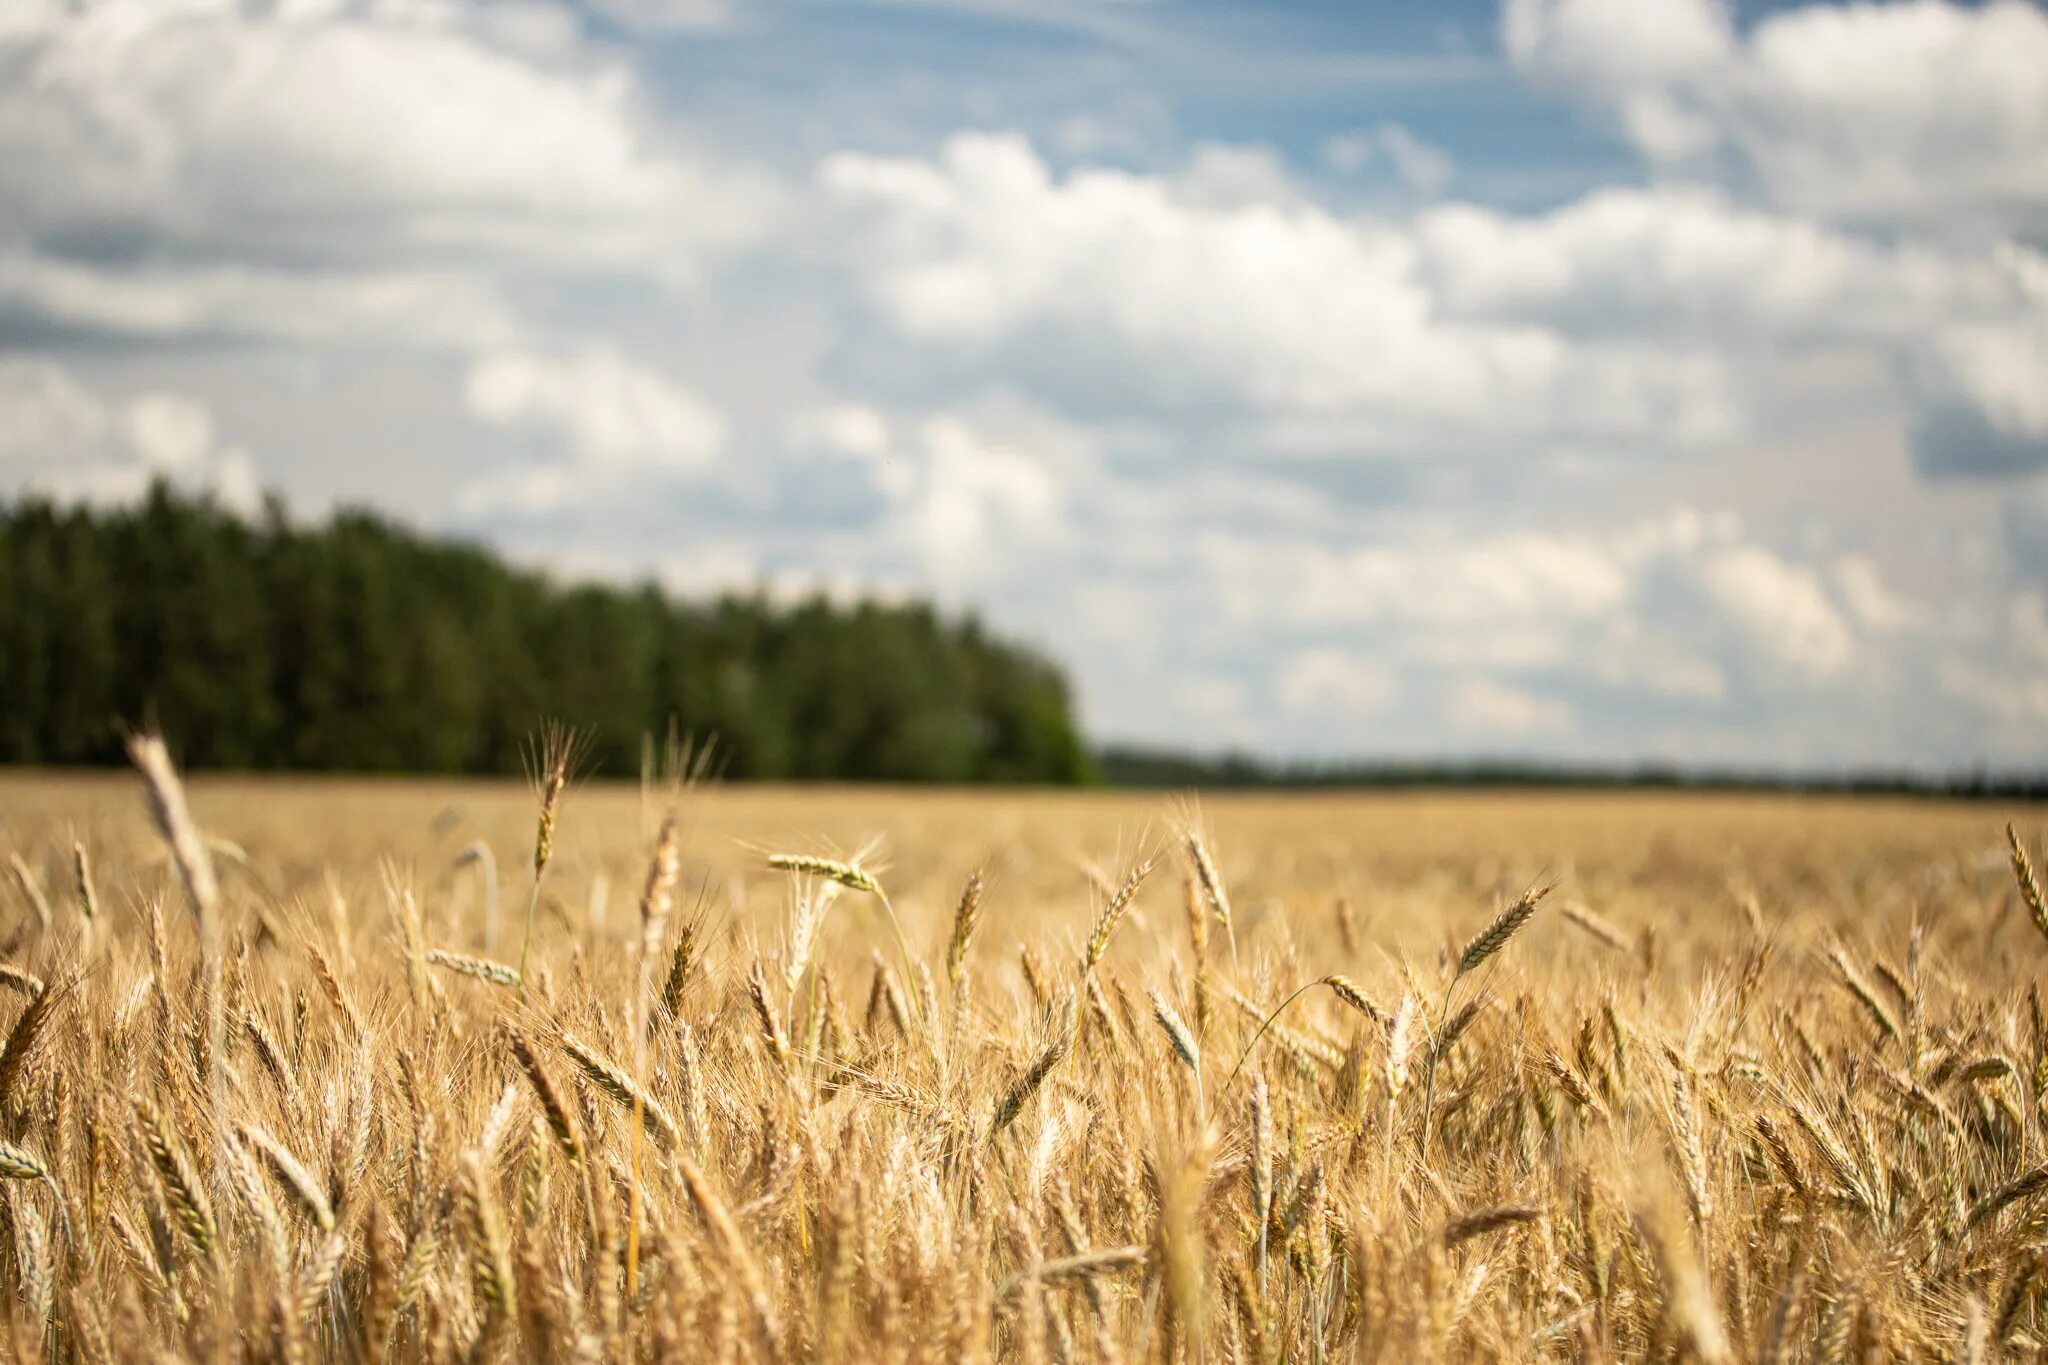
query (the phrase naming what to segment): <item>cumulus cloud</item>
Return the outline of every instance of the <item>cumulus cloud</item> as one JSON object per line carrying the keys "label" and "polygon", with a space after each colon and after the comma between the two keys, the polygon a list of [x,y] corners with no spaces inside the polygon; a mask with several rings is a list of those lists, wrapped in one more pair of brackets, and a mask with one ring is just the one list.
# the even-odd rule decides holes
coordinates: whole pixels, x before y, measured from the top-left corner
{"label": "cumulus cloud", "polygon": [[1817,572],[1808,567],[1790,564],[1764,547],[1732,545],[1702,559],[1697,570],[1700,590],[1725,620],[1749,637],[1769,660],[1795,677],[1822,681],[1839,676],[1854,660],[1857,646],[1848,625]]}
{"label": "cumulus cloud", "polygon": [[1427,197],[1441,192],[1455,173],[1455,160],[1446,150],[1420,137],[1404,125],[1388,121],[1372,129],[1334,134],[1325,139],[1320,147],[1323,159],[1332,169],[1345,174],[1358,174],[1384,159],[1396,178],[1407,188]]}
{"label": "cumulus cloud", "polygon": [[1634,143],[1658,162],[1682,162],[1723,148],[1741,157],[1782,205],[1831,217],[1916,224],[1946,231],[2041,230],[2048,214],[2048,14],[2027,0],[1997,0],[1981,5],[1915,0],[1898,3],[1809,4],[1772,13],[1740,32],[1725,0],[1505,0],[1500,33],[1510,60],[1539,80],[1572,89],[1612,110]]}
{"label": "cumulus cloud", "polygon": [[471,410],[486,421],[509,426],[539,426],[560,433],[583,463],[594,468],[684,470],[704,467],[716,454],[723,438],[723,423],[717,412],[697,396],[653,370],[608,349],[594,349],[562,358],[514,352],[483,357],[470,368],[464,393]]}
{"label": "cumulus cloud", "polygon": [[1065,498],[1060,476],[1038,450],[1001,441],[956,415],[941,414],[903,423],[867,406],[845,405],[822,412],[801,426],[799,444],[857,464],[888,507],[883,533],[908,549],[939,589],[951,592],[965,579],[982,578],[999,569],[1006,553],[1045,542],[1061,531]]}
{"label": "cumulus cloud", "polygon": [[[1516,216],[1467,204],[1433,209],[1416,222],[1426,280],[1451,316],[1519,321],[1556,328],[1577,339],[1671,337],[1679,331],[1740,367],[1742,395],[1752,411],[1764,411],[1782,380],[1780,357],[1801,349],[1856,348],[1870,368],[1897,381],[1881,398],[1908,415],[1918,463],[1931,473],[2011,474],[2048,464],[2048,283],[2048,255],[2012,242],[1985,252],[1914,240],[1876,241],[1822,222],[1736,202],[1719,190],[1667,186],[1653,189],[1604,189],[1544,214]],[[1766,362],[1741,368],[1744,354]]]}
{"label": "cumulus cloud", "polygon": [[735,22],[735,12],[724,0],[596,0],[595,8],[607,18],[631,28],[661,33],[686,33],[723,28]]}
{"label": "cumulus cloud", "polygon": [[136,501],[156,479],[166,479],[188,491],[208,493],[232,511],[253,516],[262,497],[256,468],[245,450],[221,442],[211,409],[189,395],[153,389],[120,401],[92,390],[65,367],[48,359],[0,355],[0,479],[10,486],[55,500],[106,506]]}
{"label": "cumulus cloud", "polygon": [[1591,92],[1613,103],[1630,136],[1654,156],[1673,157],[1694,154],[1711,144],[1716,132],[1709,119],[1682,104],[1673,89],[1725,65],[1733,42],[1728,6],[1720,0],[1505,0],[1501,20],[1502,44],[1515,64],[1541,79]]}
{"label": "cumulus cloud", "polygon": [[216,264],[167,264],[144,260],[118,265],[71,261],[30,249],[0,250],[0,323],[36,341],[67,342],[84,337],[148,344],[284,341],[309,345],[370,346],[461,350],[509,344],[528,330],[491,281],[456,269],[367,269],[336,273],[231,262]]}
{"label": "cumulus cloud", "polygon": [[1058,180],[1026,140],[1011,135],[957,135],[932,159],[837,155],[824,164],[824,184],[859,229],[856,268],[878,321],[954,366],[979,366],[1019,378],[1056,403],[1182,414],[1212,411],[1372,422],[1408,440],[1418,433],[1682,442],[1719,439],[1740,422],[1727,371],[1713,356],[1623,343],[1583,345],[1541,325],[1442,318],[1421,271],[1415,241],[1398,223],[1342,220],[1311,203],[1216,204],[1174,178],[1089,169]]}
{"label": "cumulus cloud", "polygon": [[763,182],[686,148],[643,118],[630,72],[577,47],[571,29],[514,24],[523,9],[355,4],[310,5],[265,12],[224,4],[165,5],[99,0],[78,10],[31,15],[0,34],[0,209],[0,307],[48,326],[165,336],[226,330],[298,338],[330,334],[345,340],[371,320],[385,345],[403,341],[397,320],[410,319],[427,339],[485,340],[506,330],[487,271],[627,268],[647,277],[682,280],[708,255],[760,231]]}
{"label": "cumulus cloud", "polygon": [[1474,678],[1459,686],[1448,699],[1447,712],[1453,726],[1490,738],[1495,735],[1525,736],[1572,729],[1575,718],[1571,706],[1557,699],[1542,697],[1489,678]]}
{"label": "cumulus cloud", "polygon": [[1737,687],[1747,691],[1826,688],[1839,682],[1872,645],[1914,621],[1916,609],[1860,557],[1793,558],[1747,531],[1738,519],[1683,510],[1601,532],[1510,532],[1487,537],[1440,537],[1348,547],[1310,545],[1279,538],[1216,537],[1204,549],[1207,573],[1237,624],[1260,622],[1304,634],[1370,635],[1393,657],[1458,675],[1477,671],[1490,681],[1573,677],[1689,705],[1717,706]]}
{"label": "cumulus cloud", "polygon": [[1427,279],[1446,306],[1459,315],[1509,317],[1570,328],[1575,332],[1669,333],[1678,323],[1731,337],[1765,335],[1780,338],[1914,340],[1932,321],[2010,323],[2042,315],[2048,257],[2014,244],[1988,254],[1914,242],[1876,242],[1815,221],[1737,202],[1724,192],[1701,187],[1605,188],[1542,214],[1514,215],[1469,204],[1443,206],[1421,216],[1416,229]]}
{"label": "cumulus cloud", "polygon": [[1932,472],[2000,476],[2029,473],[2048,466],[2048,295],[2044,295],[2035,318],[2016,325],[1958,324],[1935,331],[1923,356],[1921,376],[1930,399],[1913,432],[1913,446],[1922,464]]}
{"label": "cumulus cloud", "polygon": [[514,351],[482,357],[469,368],[463,394],[470,411],[486,423],[540,437],[539,447],[548,458],[541,466],[495,470],[468,486],[460,496],[465,510],[479,513],[500,506],[530,515],[572,504],[588,496],[615,493],[624,480],[680,476],[704,470],[718,457],[725,438],[725,418],[706,401],[666,376],[611,349],[598,347],[560,356]]}
{"label": "cumulus cloud", "polygon": [[1521,462],[1606,448],[1624,456],[1720,448],[1770,428],[1802,381],[1784,356],[1828,349],[1890,380],[1875,397],[1916,421],[1915,450],[1926,470],[2024,470],[2048,461],[2039,376],[2048,372],[2048,255],[2012,242],[1984,252],[1934,241],[1880,240],[1703,187],[1608,188],[1537,215],[1449,203],[1408,218],[1333,215],[1265,161],[1200,158],[1181,176],[1087,169],[1058,178],[1026,140],[1012,136],[958,135],[933,158],[838,156],[825,163],[824,187],[853,221],[851,268],[876,321],[924,362],[900,368],[957,385],[1001,378],[1071,412],[1258,423],[1269,446],[1361,452],[1456,451],[1467,461],[1509,448]]}
{"label": "cumulus cloud", "polygon": [[1349,717],[1383,711],[1401,694],[1399,675],[1383,661],[1361,656],[1337,647],[1323,646],[1302,649],[1284,662],[1277,675],[1275,689],[1279,703],[1290,711],[1314,714],[1335,713]]}

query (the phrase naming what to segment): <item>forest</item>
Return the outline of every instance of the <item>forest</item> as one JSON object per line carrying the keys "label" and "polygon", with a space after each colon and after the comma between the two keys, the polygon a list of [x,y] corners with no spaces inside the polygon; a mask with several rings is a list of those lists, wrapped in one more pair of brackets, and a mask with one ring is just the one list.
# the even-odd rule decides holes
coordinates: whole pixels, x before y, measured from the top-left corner
{"label": "forest", "polygon": [[654,587],[561,583],[469,544],[425,537],[371,513],[344,510],[322,524],[297,524],[275,499],[253,520],[161,485],[132,507],[89,509],[28,498],[0,507],[0,762],[64,765],[121,762],[123,727],[153,724],[175,739],[183,762],[205,768],[464,773],[514,773],[543,718],[567,719],[584,735],[586,767],[621,777],[638,772],[645,737],[673,732],[711,741],[715,770],[731,778],[1070,783],[1088,779],[1091,768],[1062,673],[1041,655],[922,604],[778,602],[757,593],[683,602]]}

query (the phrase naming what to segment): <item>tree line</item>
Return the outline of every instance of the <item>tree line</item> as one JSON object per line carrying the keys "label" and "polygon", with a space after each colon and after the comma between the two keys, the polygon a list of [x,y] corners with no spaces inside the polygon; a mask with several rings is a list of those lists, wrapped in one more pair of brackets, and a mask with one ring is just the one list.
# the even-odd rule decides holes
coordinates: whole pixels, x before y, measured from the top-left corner
{"label": "tree line", "polygon": [[2048,774],[2036,769],[1975,767],[1936,772],[1864,767],[1777,769],[1678,764],[1648,760],[1632,764],[1591,764],[1532,757],[1275,760],[1240,752],[1209,753],[1113,744],[1095,752],[1095,779],[1108,785],[1140,789],[1265,789],[1308,790],[1453,788],[1460,789],[1676,789],[1725,792],[1769,791],[1853,795],[1926,795],[1999,800],[2048,798]]}
{"label": "tree line", "polygon": [[513,567],[476,545],[423,537],[372,513],[344,510],[321,525],[297,525],[274,500],[253,520],[160,484],[133,507],[90,510],[28,497],[0,507],[0,761],[51,764],[119,763],[122,725],[159,724],[194,767],[503,774],[520,770],[524,745],[544,717],[561,717],[586,733],[589,766],[620,776],[638,772],[644,737],[675,730],[714,742],[717,769],[736,778],[1071,783],[1092,771],[1061,672],[1039,654],[921,604],[775,603],[758,594],[682,602],[651,586],[568,585]]}

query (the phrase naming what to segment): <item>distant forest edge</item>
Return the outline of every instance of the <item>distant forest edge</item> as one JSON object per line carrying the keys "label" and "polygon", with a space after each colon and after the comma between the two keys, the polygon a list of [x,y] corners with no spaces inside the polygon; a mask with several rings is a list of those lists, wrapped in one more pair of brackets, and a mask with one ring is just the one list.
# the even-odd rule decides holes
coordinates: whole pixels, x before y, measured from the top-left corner
{"label": "distant forest edge", "polygon": [[0,763],[92,765],[121,763],[121,725],[160,725],[185,763],[206,769],[513,774],[543,719],[562,718],[585,734],[587,770],[619,777],[638,773],[645,737],[674,731],[714,741],[714,771],[732,779],[1102,784],[1146,788],[1529,787],[1696,787],[2048,797],[2048,777],[2037,773],[1780,772],[1562,765],[1522,759],[1281,763],[1245,755],[1086,745],[1062,671],[1040,654],[922,604],[774,602],[759,594],[684,602],[653,588],[560,583],[468,543],[423,537],[371,512],[343,511],[319,526],[293,523],[274,502],[254,521],[160,485],[134,507],[94,510],[29,499],[0,504]]}
{"label": "distant forest edge", "polygon": [[811,600],[782,606],[757,595],[682,602],[654,588],[559,584],[470,545],[421,537],[371,513],[341,512],[323,525],[296,525],[276,503],[253,522],[160,485],[134,507],[93,511],[28,499],[0,507],[0,762],[89,765],[121,761],[120,723],[159,724],[186,763],[201,768],[513,773],[542,717],[562,717],[587,735],[586,767],[616,776],[638,773],[644,735],[715,736],[715,768],[731,778],[1077,783],[1093,776],[1063,675],[1048,659],[925,606]]}
{"label": "distant forest edge", "polygon": [[1130,746],[1109,746],[1095,754],[1097,780],[1119,787],[1177,789],[1529,788],[1658,788],[1715,791],[1775,791],[1855,794],[1934,795],[1969,798],[2048,799],[2048,775],[2033,772],[1973,770],[1942,774],[1878,770],[1803,771],[1694,767],[1649,762],[1632,765],[1583,765],[1524,758],[1453,760],[1379,760],[1282,763],[1236,753],[1209,755]]}

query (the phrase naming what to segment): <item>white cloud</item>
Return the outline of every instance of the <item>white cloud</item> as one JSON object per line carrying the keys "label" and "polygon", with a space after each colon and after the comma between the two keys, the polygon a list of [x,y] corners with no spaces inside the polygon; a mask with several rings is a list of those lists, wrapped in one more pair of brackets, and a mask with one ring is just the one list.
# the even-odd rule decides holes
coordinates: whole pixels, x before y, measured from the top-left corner
{"label": "white cloud", "polygon": [[1713,701],[1729,694],[1732,674],[1750,688],[1816,688],[1837,680],[1864,655],[1866,641],[1914,624],[1919,609],[1891,588],[1867,559],[1794,559],[1749,535],[1737,520],[1682,510],[1603,532],[1512,532],[1335,549],[1281,539],[1217,536],[1203,546],[1206,569],[1235,627],[1274,621],[1296,631],[1347,634],[1371,631],[1391,658],[1456,670],[1483,667],[1498,673],[1575,676],[1645,695]]}
{"label": "white cloud", "polygon": [[1682,105],[1672,92],[1673,86],[1723,66],[1732,41],[1729,12],[1722,0],[1505,0],[1501,18],[1502,43],[1515,64],[1545,81],[1592,90],[1613,104],[1630,136],[1656,157],[1679,157],[1696,153],[1712,142],[1716,130],[1701,114]]}
{"label": "white cloud", "polygon": [[1961,324],[1944,329],[1934,340],[1934,355],[1943,386],[1966,400],[1999,431],[2048,441],[2048,300],[2039,316],[2013,327]]}
{"label": "white cloud", "polygon": [[2012,319],[2042,310],[2048,258],[2015,245],[1992,253],[1952,251],[1911,242],[1881,245],[1809,220],[1743,205],[1714,190],[1676,187],[1641,189],[1606,188],[1543,214],[1518,216],[1467,204],[1433,209],[1418,220],[1417,234],[1431,284],[1458,315],[1516,317],[1587,331],[1648,330],[1668,333],[1680,322],[1731,334],[1906,340],[1942,319]]}
{"label": "white cloud", "polygon": [[1404,186],[1422,195],[1430,197],[1440,192],[1454,175],[1456,161],[1446,150],[1422,139],[1404,125],[1388,121],[1372,129],[1334,134],[1325,139],[1320,147],[1323,159],[1332,169],[1345,174],[1358,174],[1383,157]]}
{"label": "white cloud", "polygon": [[1718,66],[1725,60],[1732,44],[1731,16],[1725,0],[1506,0],[1501,13],[1502,43],[1513,60],[1539,75],[1607,89],[1667,82]]}
{"label": "white cloud", "polygon": [[1968,5],[1922,0],[1900,3],[1810,4],[1769,14],[1740,34],[1721,0],[1505,0],[1501,26],[1503,44],[1515,64],[1540,80],[1577,89],[1612,109],[1633,141],[1654,159],[1673,163],[1725,146],[1747,159],[1777,201],[1804,211],[1852,219],[1912,222],[1947,229],[2039,229],[2048,218],[2048,14],[2025,0]]}
{"label": "white cloud", "polygon": [[1207,548],[1218,580],[1237,585],[1231,596],[1242,612],[1265,611],[1268,594],[1277,583],[1287,584],[1284,600],[1270,605],[1289,618],[1306,623],[1385,620],[1466,626],[1539,616],[1552,622],[1602,617],[1622,604],[1630,590],[1629,566],[1611,547],[1571,536],[1541,533],[1517,533],[1484,540],[1422,545],[1368,545],[1335,551],[1310,543],[1282,546],[1230,536],[1216,538]]}
{"label": "white cloud", "polygon": [[1866,555],[1858,553],[1843,556],[1833,563],[1831,577],[1834,588],[1849,619],[1858,626],[1873,632],[1900,630],[1922,624],[1926,616],[1922,607],[1898,594],[1885,584],[1877,565]]}
{"label": "white cloud", "polygon": [[2013,675],[1968,660],[1943,659],[1936,668],[1942,690],[1951,697],[1967,703],[2022,737],[2016,745],[2031,743],[2029,732],[2048,720],[2048,679],[2032,673]]}
{"label": "white cloud", "polygon": [[0,354],[0,483],[62,501],[114,506],[140,499],[153,480],[166,477],[188,491],[211,493],[226,508],[250,516],[260,507],[261,493],[257,471],[246,451],[221,445],[211,409],[191,396],[162,390],[145,391],[122,402],[88,388],[68,368],[46,357]]}
{"label": "white cloud", "polygon": [[1525,691],[1482,676],[1461,684],[1448,698],[1447,713],[1453,726],[1486,734],[1526,736],[1571,730],[1575,721],[1571,707],[1558,699],[1537,696]]}
{"label": "white cloud", "polygon": [[1066,401],[1109,402],[1150,412],[1189,413],[1231,404],[1268,415],[1378,423],[1392,431],[1681,442],[1723,439],[1740,421],[1726,371],[1713,357],[1625,344],[1578,346],[1554,330],[1527,324],[1448,320],[1439,315],[1410,236],[1399,224],[1341,220],[1310,203],[1219,205],[1210,185],[1104,170],[1080,171],[1058,182],[1028,143],[1018,137],[965,135],[950,139],[936,160],[840,155],[826,161],[823,181],[859,229],[854,267],[880,320],[907,340],[941,354],[946,365],[984,364]]}
{"label": "white cloud", "polygon": [[1325,646],[1302,649],[1282,664],[1276,678],[1275,691],[1280,705],[1291,711],[1313,714],[1353,716],[1384,711],[1400,694],[1399,674],[1383,661],[1364,658],[1340,648]]}
{"label": "white cloud", "polygon": [[137,396],[130,404],[127,415],[127,438],[144,460],[156,467],[171,470],[187,468],[204,457],[215,445],[215,425],[211,411],[202,403],[183,395],[153,390]]}
{"label": "white cloud", "polygon": [[1737,545],[1720,548],[1705,557],[1698,567],[1698,582],[1711,603],[1759,646],[1768,659],[1796,676],[1823,681],[1840,675],[1855,659],[1856,643],[1849,626],[1830,597],[1820,575],[1810,567],[1792,564],[1762,546]]}
{"label": "white cloud", "polygon": [[27,251],[0,249],[0,318],[12,313],[30,326],[151,343],[227,340],[273,340],[349,346],[472,347],[509,344],[525,329],[488,281],[451,270],[379,269],[331,273],[233,263],[214,265],[73,262]]}
{"label": "white cloud", "polygon": [[688,149],[645,117],[628,69],[581,48],[548,8],[341,3],[266,13],[234,6],[98,0],[79,11],[16,24],[0,44],[0,221],[0,307],[57,325],[157,336],[227,333],[350,340],[368,328],[384,345],[410,340],[401,319],[426,343],[502,344],[507,331],[496,271],[613,269],[663,283],[683,283],[709,257],[763,230],[766,180]]}
{"label": "white cloud", "polygon": [[563,448],[569,456],[534,469],[495,471],[466,490],[463,505],[473,512],[499,506],[532,514],[567,505],[588,494],[615,488],[620,480],[637,476],[686,474],[705,470],[717,457],[725,440],[725,418],[704,400],[666,376],[608,348],[596,347],[560,356],[513,351],[480,358],[469,369],[463,395],[469,410],[487,423],[539,433],[550,451]]}
{"label": "white cloud", "polygon": [[109,417],[99,399],[56,362],[32,356],[0,356],[0,458],[12,473],[21,473],[36,462],[58,463],[79,458],[99,447],[110,426]]}
{"label": "white cloud", "polygon": [[685,33],[724,28],[735,22],[736,15],[726,0],[595,0],[596,9],[610,19],[626,26],[661,33]]}
{"label": "white cloud", "polygon": [[0,98],[0,178],[16,213],[37,229],[140,227],[172,240],[226,238],[330,258],[376,257],[398,246],[424,251],[541,250],[585,258],[671,239],[660,219],[688,202],[689,170],[649,145],[629,111],[630,85],[622,70],[543,66],[492,48],[453,28],[407,20],[401,11],[295,21],[246,19],[228,9],[115,3],[100,3],[8,54],[27,71]]}
{"label": "white cloud", "polygon": [[997,439],[957,416],[944,414],[898,423],[876,409],[844,404],[814,416],[799,437],[859,465],[890,507],[885,535],[908,549],[942,589],[996,570],[1006,553],[1047,540],[1059,532],[1066,503],[1061,478],[1042,453]]}
{"label": "white cloud", "polygon": [[[1985,252],[1909,240],[1880,243],[1823,223],[1737,203],[1721,191],[1667,186],[1653,189],[1608,188],[1541,215],[1517,216],[1469,205],[1447,205],[1422,214],[1415,227],[1428,283],[1451,317],[1521,322],[1555,328],[1588,345],[1598,338],[1690,339],[1739,373],[1745,406],[1768,415],[1771,395],[1792,378],[1782,363],[1787,352],[1856,354],[1865,370],[1900,381],[1866,395],[1874,403],[1921,415],[1915,438],[1921,464],[1931,471],[2013,472],[2048,464],[2048,264],[2048,255],[2010,242]],[[1768,429],[1767,415],[1750,424]]]}

